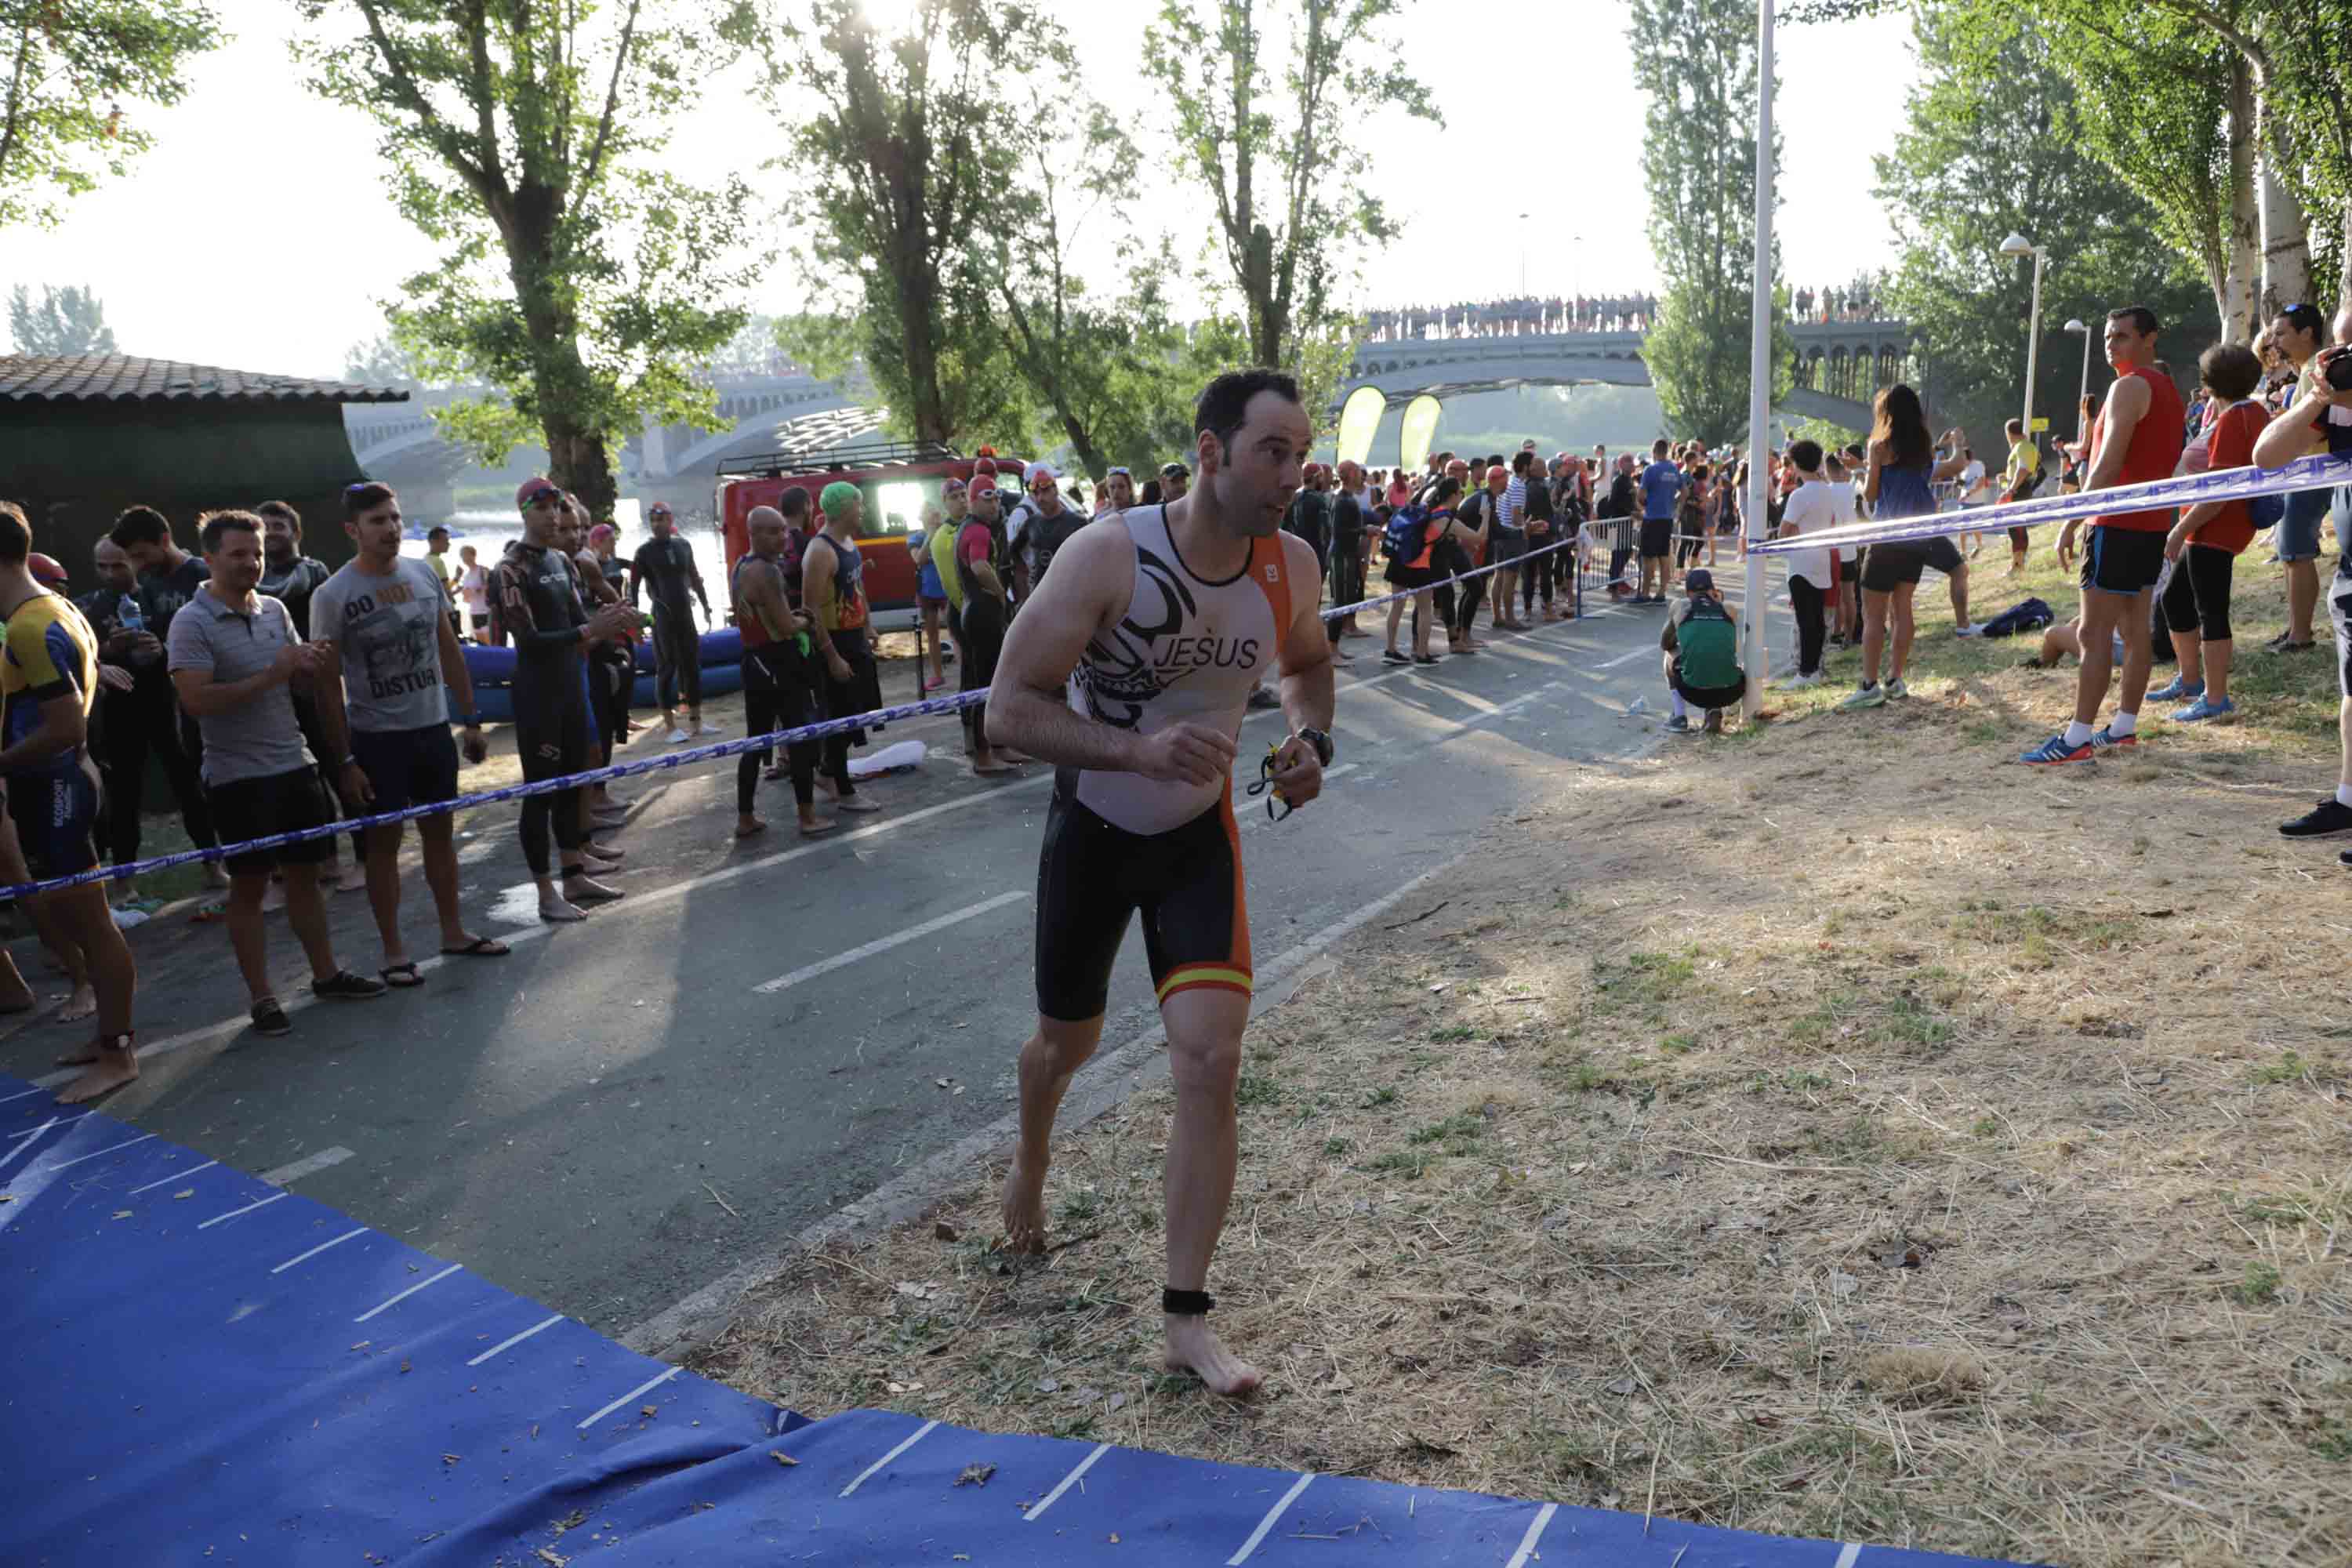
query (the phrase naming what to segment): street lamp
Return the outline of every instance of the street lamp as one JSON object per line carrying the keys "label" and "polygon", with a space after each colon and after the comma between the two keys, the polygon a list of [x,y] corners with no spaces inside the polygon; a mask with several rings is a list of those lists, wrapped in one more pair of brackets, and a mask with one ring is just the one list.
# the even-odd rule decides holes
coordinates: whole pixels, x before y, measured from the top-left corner
{"label": "street lamp", "polygon": [[2038,343],[2042,276],[2047,256],[2046,249],[2033,245],[2020,234],[2013,233],[2000,246],[2000,254],[2011,258],[2032,257],[2034,262],[2032,290],[2032,306],[2029,331],[2029,354],[2025,380],[2022,423],[2027,438],[2032,439],[2034,434],[2033,420],[2034,384],[2038,367]]}
{"label": "street lamp", "polygon": [[2079,440],[2083,433],[2081,426],[2083,403],[2087,400],[2088,377],[2090,374],[2092,345],[2088,326],[2079,319],[2070,319],[2065,324],[2064,330],[2070,332],[2082,334],[2084,341],[2081,383],[2077,405],[2078,424],[2077,436]]}

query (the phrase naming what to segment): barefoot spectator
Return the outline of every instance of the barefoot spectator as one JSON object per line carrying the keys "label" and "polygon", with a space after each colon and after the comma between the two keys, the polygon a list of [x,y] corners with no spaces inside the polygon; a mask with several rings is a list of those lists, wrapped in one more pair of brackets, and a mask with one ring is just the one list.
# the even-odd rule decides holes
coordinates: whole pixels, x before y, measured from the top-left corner
{"label": "barefoot spectator", "polygon": [[[478,763],[488,755],[463,652],[442,608],[437,581],[425,564],[399,554],[404,525],[397,498],[387,486],[369,484],[345,491],[345,528],[357,548],[355,558],[331,576],[311,596],[312,639],[331,651],[320,707],[343,710],[326,729],[351,737],[339,784],[343,794],[366,813],[386,813],[457,799],[459,752],[449,733],[446,686],[465,720],[467,759]],[[368,897],[383,944],[382,981],[397,989],[424,984],[400,930],[400,853],[404,826],[395,822],[366,829],[365,876]],[[444,813],[417,819],[425,878],[439,920],[442,953],[467,957],[502,957],[507,945],[466,931],[459,910],[453,815]]]}
{"label": "barefoot spectator", "polygon": [[[284,605],[254,591],[262,573],[261,521],[251,512],[225,510],[199,520],[209,577],[174,618],[167,642],[169,668],[183,706],[195,718],[205,738],[204,779],[222,832],[231,844],[324,826],[336,819],[317,775],[320,763],[340,775],[347,760],[341,703],[321,704],[322,730],[333,755],[313,760],[305,748],[289,689],[297,683],[318,690],[326,662],[302,641]],[[331,839],[320,837],[229,857],[228,935],[252,1000],[252,1025],[262,1035],[284,1034],[291,1027],[269,980],[261,904],[273,871],[283,870],[288,917],[311,966],[313,994],[324,999],[354,1000],[382,996],[385,984],[341,970],[333,954],[317,870],[332,855]]]}

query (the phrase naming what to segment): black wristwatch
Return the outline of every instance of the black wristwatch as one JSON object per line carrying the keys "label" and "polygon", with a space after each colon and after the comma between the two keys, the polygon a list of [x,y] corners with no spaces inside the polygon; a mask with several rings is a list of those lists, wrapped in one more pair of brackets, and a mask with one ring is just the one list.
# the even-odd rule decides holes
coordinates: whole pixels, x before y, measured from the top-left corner
{"label": "black wristwatch", "polygon": [[1331,737],[1325,731],[1309,727],[1302,727],[1296,731],[1297,737],[1310,742],[1318,754],[1319,765],[1328,768],[1335,754],[1335,746]]}

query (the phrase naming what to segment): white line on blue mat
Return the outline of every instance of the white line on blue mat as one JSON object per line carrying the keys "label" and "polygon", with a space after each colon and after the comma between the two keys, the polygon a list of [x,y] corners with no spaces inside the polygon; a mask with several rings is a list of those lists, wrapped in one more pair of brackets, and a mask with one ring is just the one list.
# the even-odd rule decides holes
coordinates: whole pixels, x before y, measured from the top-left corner
{"label": "white line on blue mat", "polygon": [[672,1366],[639,1386],[621,1395],[578,1424],[577,1429],[584,1430],[632,1401],[648,1393],[679,1373],[683,1368]]}
{"label": "white line on blue mat", "polygon": [[289,1195],[282,1191],[200,1223],[197,1228],[202,1230],[212,1226],[281,1200]]}
{"label": "white line on blue mat", "polygon": [[838,1496],[845,1499],[857,1490],[859,1487],[911,1447],[940,1424],[937,1419],[929,1421],[876,1461],[846,1486]]}
{"label": "white line on blue mat", "polygon": [[0,1097],[0,1103],[5,1103],[47,1091],[38,1086],[13,1094]]}
{"label": "white line on blue mat", "polygon": [[68,1124],[86,1118],[80,1116],[68,1117],[55,1117],[34,1128],[9,1134],[8,1139],[12,1142],[34,1136],[57,1125]]}
{"label": "white line on blue mat", "polygon": [[217,1165],[217,1161],[208,1160],[196,1165],[129,1190],[126,1195],[135,1195],[157,1186],[161,1186]]}
{"label": "white line on blue mat", "polygon": [[1276,1523],[1281,1514],[1307,1487],[1316,1477],[1316,1472],[1308,1472],[1301,1475],[1282,1499],[1274,1505],[1243,1545],[1227,1562],[1226,1568],[1238,1568],[1255,1551]]}
{"label": "white line on blue mat", "polygon": [[272,1275],[281,1273],[352,1238],[367,1234],[367,1227],[360,1226],[302,1252],[272,1268]]}
{"label": "white line on blue mat", "polygon": [[1034,1521],[1049,1508],[1094,1465],[1108,1449],[1110,1445],[1107,1442],[1099,1444],[1040,1501],[1024,1515],[1027,1521]]}
{"label": "white line on blue mat", "polygon": [[[462,1265],[451,1264],[439,1272],[399,1292],[352,1320],[356,1323],[363,1323],[401,1301],[461,1269]],[[289,1194],[279,1194],[281,1197]]]}
{"label": "white line on blue mat", "polygon": [[79,1120],[79,1118],[60,1118],[53,1116],[42,1123],[20,1135],[21,1141],[16,1148],[0,1156],[0,1165],[5,1165],[30,1149],[41,1134],[66,1121]]}
{"label": "white line on blue mat", "polygon": [[536,1324],[513,1335],[498,1344],[468,1360],[467,1366],[477,1366],[557,1323],[564,1321],[564,1314],[558,1313],[551,1315]]}
{"label": "white line on blue mat", "polygon": [[152,1140],[155,1135],[149,1132],[101,1150],[52,1165],[41,1168],[45,1175]]}
{"label": "white line on blue mat", "polygon": [[1529,1560],[1558,1508],[1557,1504],[1546,1503],[1540,1509],[1530,1523],[1513,1556],[1508,1561],[1506,1568],[1523,1568]]}
{"label": "white line on blue mat", "polygon": [[1853,1568],[1863,1549],[1862,1543],[1844,1543],[1835,1564],[1835,1568]]}

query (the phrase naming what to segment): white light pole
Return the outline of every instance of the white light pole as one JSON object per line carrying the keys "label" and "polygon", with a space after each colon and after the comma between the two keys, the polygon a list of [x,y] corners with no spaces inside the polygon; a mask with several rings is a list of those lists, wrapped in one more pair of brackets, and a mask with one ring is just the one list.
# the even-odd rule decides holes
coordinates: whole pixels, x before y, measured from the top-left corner
{"label": "white light pole", "polygon": [[1754,548],[1766,538],[1769,432],[1774,300],[1771,270],[1775,169],[1773,152],[1774,69],[1774,0],[1760,0],[1759,10],[1758,100],[1755,238],[1751,340],[1748,495],[1746,503],[1745,650],[1746,689],[1742,713],[1752,721],[1761,710],[1767,671],[1765,621],[1767,596],[1763,557]]}
{"label": "white light pole", "polygon": [[2036,247],[2021,235],[2013,233],[2000,246],[2000,255],[2013,258],[2032,257],[2033,261],[2028,362],[2025,378],[2022,423],[2028,439],[2033,438],[2033,405],[2038,360],[2039,324],[2043,271],[2046,261],[2046,248]]}
{"label": "white light pole", "polygon": [[2077,415],[2078,424],[2077,436],[2079,441],[2083,433],[2081,426],[2082,418],[2081,408],[2083,401],[2087,399],[2088,379],[2090,374],[2092,345],[2088,325],[2079,319],[2070,319],[2063,329],[2071,333],[2080,333],[2084,339],[2084,346],[2080,390],[2078,394]]}

